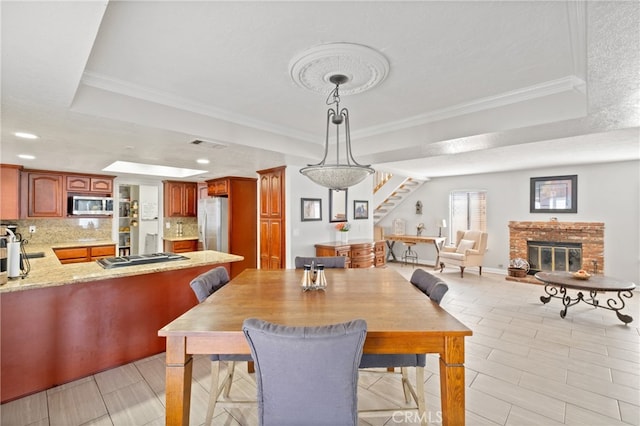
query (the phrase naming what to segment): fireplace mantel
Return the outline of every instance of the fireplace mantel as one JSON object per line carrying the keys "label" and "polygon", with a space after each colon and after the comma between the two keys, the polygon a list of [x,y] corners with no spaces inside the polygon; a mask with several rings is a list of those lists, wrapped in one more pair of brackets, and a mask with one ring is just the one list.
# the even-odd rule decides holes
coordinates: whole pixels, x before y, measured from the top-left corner
{"label": "fireplace mantel", "polygon": [[510,248],[510,259],[520,258],[527,259],[527,241],[544,241],[582,243],[582,268],[594,273],[597,264],[597,273],[604,273],[604,222],[594,222],[528,221],[509,221],[510,236],[509,240]]}

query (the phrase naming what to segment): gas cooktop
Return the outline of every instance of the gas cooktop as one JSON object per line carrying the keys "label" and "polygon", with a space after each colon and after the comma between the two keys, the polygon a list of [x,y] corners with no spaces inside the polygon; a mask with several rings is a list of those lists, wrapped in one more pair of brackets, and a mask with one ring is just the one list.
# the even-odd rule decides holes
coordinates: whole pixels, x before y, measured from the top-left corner
{"label": "gas cooktop", "polygon": [[118,267],[133,266],[144,264],[165,262],[179,260],[186,260],[188,257],[169,252],[161,252],[159,253],[123,256],[103,258],[95,261],[101,266],[106,269]]}

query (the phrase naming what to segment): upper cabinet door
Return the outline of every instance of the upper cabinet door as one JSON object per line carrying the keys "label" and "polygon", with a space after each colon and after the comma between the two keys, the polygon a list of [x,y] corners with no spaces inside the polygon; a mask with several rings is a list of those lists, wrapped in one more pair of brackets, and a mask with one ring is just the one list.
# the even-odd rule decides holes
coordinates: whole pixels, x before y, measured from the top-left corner
{"label": "upper cabinet door", "polygon": [[66,176],[66,187],[67,191],[74,192],[87,192],[91,190],[90,178],[85,176]]}
{"label": "upper cabinet door", "polygon": [[28,180],[28,217],[63,217],[63,176],[59,174],[39,173],[29,173]]}
{"label": "upper cabinet door", "polygon": [[0,192],[2,196],[2,199],[0,203],[0,219],[11,220],[20,219],[20,172],[21,166],[13,165],[0,165]]}
{"label": "upper cabinet door", "polygon": [[178,217],[182,216],[183,210],[183,204],[182,197],[183,185],[180,183],[175,183],[171,182],[165,184],[165,215],[169,217]]}
{"label": "upper cabinet door", "polygon": [[98,192],[111,193],[113,188],[113,179],[103,178],[93,178],[93,176],[90,180],[90,190],[93,192]]}
{"label": "upper cabinet door", "polygon": [[261,218],[268,218],[270,213],[270,201],[270,174],[261,174],[260,177],[260,213]]}
{"label": "upper cabinet door", "polygon": [[183,208],[184,216],[191,217],[197,216],[197,209],[198,189],[196,183],[185,183],[184,186],[183,200],[184,200]]}
{"label": "upper cabinet door", "polygon": [[260,206],[260,214],[262,218],[272,218],[283,219],[284,181],[284,168],[277,168],[264,171],[260,171],[260,197],[261,201]]}
{"label": "upper cabinet door", "polygon": [[282,202],[283,198],[283,191],[284,187],[283,178],[283,174],[282,170],[274,171],[270,178],[270,199],[269,203],[270,207],[270,216],[273,217],[281,218],[283,210]]}

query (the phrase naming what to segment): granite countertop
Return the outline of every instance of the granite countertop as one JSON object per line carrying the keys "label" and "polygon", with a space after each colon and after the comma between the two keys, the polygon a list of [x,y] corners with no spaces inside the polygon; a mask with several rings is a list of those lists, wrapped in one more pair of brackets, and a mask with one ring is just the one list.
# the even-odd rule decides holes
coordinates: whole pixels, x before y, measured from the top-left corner
{"label": "granite countertop", "polygon": [[166,241],[183,241],[194,240],[198,240],[198,236],[164,236],[162,239]]}
{"label": "granite countertop", "polygon": [[[200,266],[234,262],[243,260],[242,256],[219,252],[211,250],[179,253],[189,259],[107,269],[102,268],[96,261],[89,262],[66,264],[61,264],[50,246],[45,247],[35,245],[31,246],[27,245],[25,249],[27,253],[43,252],[45,257],[28,259],[32,269],[25,279],[17,278],[9,279],[7,283],[0,285],[0,293],[57,286],[130,276],[188,268]],[[114,244],[110,241],[104,242],[91,241],[89,245],[87,242],[55,244],[54,248],[93,245]]]}

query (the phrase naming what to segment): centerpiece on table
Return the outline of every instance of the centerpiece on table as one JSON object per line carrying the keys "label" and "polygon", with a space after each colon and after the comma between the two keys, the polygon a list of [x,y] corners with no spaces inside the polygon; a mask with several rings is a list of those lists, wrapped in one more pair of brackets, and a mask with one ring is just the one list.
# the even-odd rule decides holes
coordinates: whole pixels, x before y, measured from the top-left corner
{"label": "centerpiece on table", "polygon": [[344,243],[348,242],[348,232],[350,229],[351,225],[347,222],[340,222],[335,225],[335,229],[339,232],[340,236],[340,241]]}

